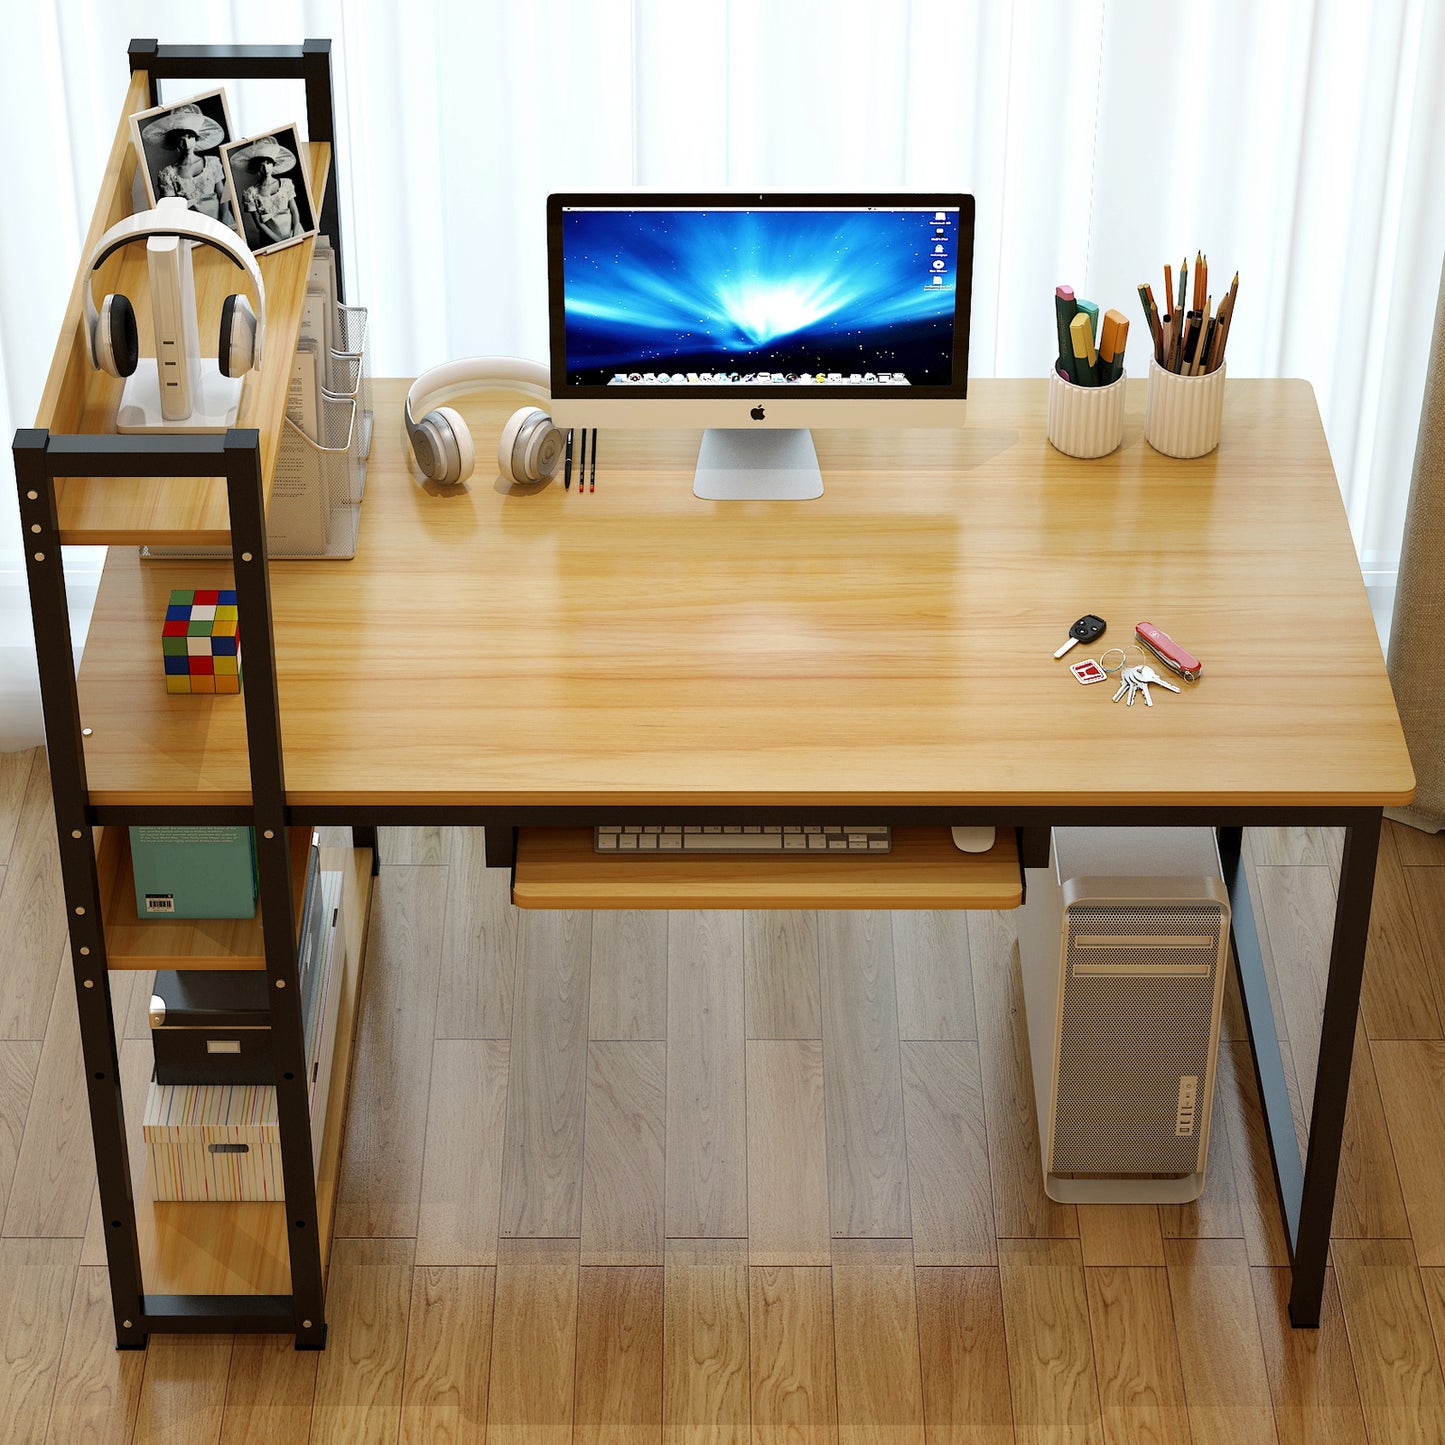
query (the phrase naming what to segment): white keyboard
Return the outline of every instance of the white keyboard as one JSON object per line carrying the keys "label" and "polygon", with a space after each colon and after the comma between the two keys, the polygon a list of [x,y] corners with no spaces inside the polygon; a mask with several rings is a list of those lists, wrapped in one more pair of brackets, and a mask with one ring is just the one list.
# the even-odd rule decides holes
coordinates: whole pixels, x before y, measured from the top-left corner
{"label": "white keyboard", "polygon": [[816,854],[825,852],[886,853],[891,851],[891,832],[887,826],[850,827],[835,825],[598,825],[594,831],[594,853],[659,855],[680,853],[713,854]]}

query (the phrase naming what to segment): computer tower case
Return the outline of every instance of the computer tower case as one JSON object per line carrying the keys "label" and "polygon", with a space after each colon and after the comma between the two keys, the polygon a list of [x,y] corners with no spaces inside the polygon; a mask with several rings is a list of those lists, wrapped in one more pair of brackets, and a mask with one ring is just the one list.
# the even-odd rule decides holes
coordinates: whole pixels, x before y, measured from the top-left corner
{"label": "computer tower case", "polygon": [[1026,901],[1019,920],[1020,958],[1046,1193],[1060,1202],[1188,1202],[1203,1189],[1230,926],[1230,909],[1214,832],[1210,828],[1053,829],[1048,867],[1026,871]]}

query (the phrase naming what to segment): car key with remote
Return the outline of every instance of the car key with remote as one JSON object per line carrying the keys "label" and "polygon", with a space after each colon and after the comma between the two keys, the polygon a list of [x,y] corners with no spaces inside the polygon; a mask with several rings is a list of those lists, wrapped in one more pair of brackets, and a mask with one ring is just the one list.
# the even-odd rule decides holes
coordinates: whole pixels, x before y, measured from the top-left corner
{"label": "car key with remote", "polygon": [[1092,643],[1106,631],[1106,620],[1092,614],[1085,614],[1070,627],[1068,640],[1054,653],[1055,659],[1062,658],[1066,652],[1080,642]]}

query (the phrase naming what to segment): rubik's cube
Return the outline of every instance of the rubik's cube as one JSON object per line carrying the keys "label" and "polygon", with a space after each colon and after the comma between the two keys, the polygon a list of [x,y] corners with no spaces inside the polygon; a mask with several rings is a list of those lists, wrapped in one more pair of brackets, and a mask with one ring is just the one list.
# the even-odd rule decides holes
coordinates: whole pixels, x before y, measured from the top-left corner
{"label": "rubik's cube", "polygon": [[167,693],[189,694],[210,693],[239,693],[241,686],[241,663],[235,590],[173,590],[170,594],[162,640]]}

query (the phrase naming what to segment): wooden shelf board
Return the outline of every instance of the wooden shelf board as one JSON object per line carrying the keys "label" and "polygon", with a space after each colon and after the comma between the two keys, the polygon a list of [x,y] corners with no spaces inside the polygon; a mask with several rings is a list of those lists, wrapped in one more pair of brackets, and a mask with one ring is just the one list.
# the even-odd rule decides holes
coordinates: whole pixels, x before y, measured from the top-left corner
{"label": "wooden shelf board", "polygon": [[[123,1068],[127,1120],[130,1126],[132,1169],[144,1287],[148,1293],[287,1294],[291,1288],[284,1202],[157,1203],[149,1199],[141,1124],[150,1072],[150,1047],[147,1041],[128,1042],[130,1068]],[[371,897],[371,850],[335,850],[352,856],[346,865],[324,849],[323,866],[349,866],[346,927],[348,943],[330,1093],[325,1121],[317,1194],[323,1273],[328,1269],[359,996],[363,952]]]}
{"label": "wooden shelf board", "polygon": [[[173,479],[84,477],[57,482],[62,544],[229,545],[229,519],[224,481],[217,478]],[[90,366],[84,318],[85,262],[104,230],[131,212],[131,189],[136,163],[127,117],[145,105],[147,76],[132,76],[35,425],[61,433],[111,433],[123,384]],[[265,360],[261,371],[248,374],[236,425],[260,428],[263,474],[268,498],[283,425],[284,405],[315,239],[258,258],[266,290]],[[233,291],[249,294],[249,285],[234,265],[212,247],[197,247],[193,255],[203,353],[214,354],[221,300]],[[93,284],[97,299],[112,291],[127,294],[135,305],[142,354],[153,350],[144,247],[132,244],[114,255],[99,269]],[[320,142],[302,145],[318,206],[330,171],[331,146]]]}
{"label": "wooden shelf board", "polygon": [[1022,902],[1022,886],[1014,831],[1002,828],[988,853],[967,854],[955,849],[948,828],[894,827],[891,854],[600,856],[593,851],[591,828],[519,829],[513,895],[517,907],[544,909],[703,909],[707,908],[800,909],[1012,909]]}
{"label": "wooden shelf board", "polygon": [[[128,828],[103,828],[97,850],[97,866],[109,969],[196,969],[265,970],[260,903],[250,919],[193,919],[140,918],[136,911],[134,875]],[[295,926],[299,935],[310,834],[309,826],[290,829],[290,852]]]}

